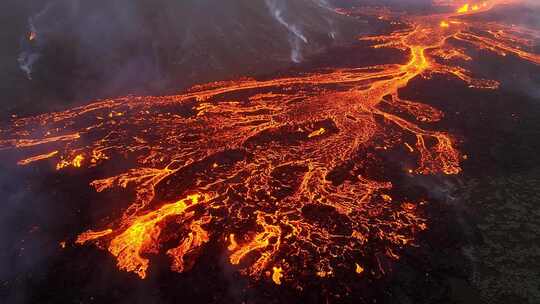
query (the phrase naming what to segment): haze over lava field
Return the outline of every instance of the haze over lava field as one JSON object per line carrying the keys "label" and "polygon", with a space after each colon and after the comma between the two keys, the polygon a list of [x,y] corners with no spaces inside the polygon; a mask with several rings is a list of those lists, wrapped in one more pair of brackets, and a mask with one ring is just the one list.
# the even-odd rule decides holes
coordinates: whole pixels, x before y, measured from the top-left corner
{"label": "haze over lava field", "polygon": [[[244,1],[233,1],[243,11],[269,15],[259,28],[284,31],[274,37],[282,40],[267,50],[268,58],[257,60],[260,49],[240,45],[251,68],[235,68],[242,56],[217,55],[220,43],[205,45],[203,40],[189,40],[190,62],[166,71],[168,85],[151,90],[154,95],[128,95],[78,103],[78,106],[58,102],[49,111],[40,103],[38,114],[28,104],[9,107],[12,115],[0,123],[1,191],[6,200],[1,208],[0,298],[8,303],[536,303],[540,301],[538,251],[534,245],[539,240],[538,150],[540,148],[540,8],[533,1],[261,1],[262,8]],[[51,62],[39,63],[38,43],[43,32],[32,21],[22,44],[23,51],[19,64],[29,82],[52,85],[44,81]],[[222,81],[204,82],[171,94],[170,85],[180,83],[177,73],[194,69],[198,77],[190,78]],[[249,28],[228,18],[220,33]],[[212,42],[232,36],[216,34],[217,29],[203,23],[199,27],[213,33]],[[136,92],[128,81],[110,92]],[[41,74],[38,80],[32,78],[35,69]],[[224,64],[215,72],[217,62]]]}

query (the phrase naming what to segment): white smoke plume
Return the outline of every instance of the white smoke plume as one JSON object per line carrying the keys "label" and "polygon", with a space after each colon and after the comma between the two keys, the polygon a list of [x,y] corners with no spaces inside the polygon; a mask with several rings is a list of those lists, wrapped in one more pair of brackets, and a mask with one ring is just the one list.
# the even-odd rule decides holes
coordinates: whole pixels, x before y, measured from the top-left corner
{"label": "white smoke plume", "polygon": [[28,79],[32,81],[32,69],[33,65],[37,62],[40,57],[40,54],[36,52],[30,51],[22,51],[19,55],[17,59],[19,64],[19,68],[26,74]]}
{"label": "white smoke plume", "polygon": [[41,36],[36,26],[36,20],[39,20],[41,16],[45,15],[49,9],[52,2],[49,2],[43,9],[33,16],[28,19],[28,28],[29,34],[23,37],[21,45],[21,51],[18,56],[17,60],[19,64],[19,68],[27,75],[28,79],[32,80],[32,68],[34,64],[38,61],[41,56],[39,51],[41,43]]}
{"label": "white smoke plume", "polygon": [[288,29],[290,35],[289,39],[291,47],[291,60],[296,63],[300,63],[303,59],[302,54],[302,47],[304,44],[308,44],[308,40],[302,32],[299,26],[285,20],[283,13],[285,11],[286,7],[283,1],[277,0],[265,0],[266,5],[270,11],[271,15],[282,25]]}
{"label": "white smoke plume", "polygon": [[[329,18],[325,18],[326,22],[327,21],[329,28],[328,36],[333,39],[336,39],[337,33],[337,31],[333,20]],[[326,9],[331,10],[334,8],[328,1],[329,0],[315,0],[313,1],[321,7]]]}

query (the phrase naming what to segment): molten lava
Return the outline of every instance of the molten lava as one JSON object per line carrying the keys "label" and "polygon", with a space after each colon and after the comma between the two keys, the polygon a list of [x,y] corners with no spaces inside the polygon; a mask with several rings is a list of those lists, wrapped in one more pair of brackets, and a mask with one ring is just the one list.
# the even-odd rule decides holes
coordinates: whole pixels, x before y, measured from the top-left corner
{"label": "molten lava", "polygon": [[[451,20],[453,14],[403,19],[409,28],[380,36],[359,38],[375,48],[391,48],[409,51],[409,59],[406,63],[335,69],[317,73],[265,80],[241,80],[196,86],[182,95],[158,97],[129,97],[104,100],[61,112],[13,120],[10,126],[0,131],[0,150],[20,149],[30,154],[19,165],[54,159],[58,170],[84,170],[113,163],[122,163],[128,168],[120,173],[94,180],[91,185],[97,192],[120,191],[133,198],[118,219],[109,221],[79,235],[76,244],[93,243],[108,250],[117,260],[118,268],[145,278],[151,268],[149,256],[163,254],[169,257],[172,271],[186,272],[210,242],[220,244],[229,261],[245,275],[260,280],[266,272],[276,285],[292,281],[305,273],[325,279],[343,269],[363,276],[383,274],[388,270],[384,261],[399,259],[402,247],[413,245],[417,234],[428,227],[422,209],[427,202],[423,199],[411,200],[393,193],[394,185],[389,177],[381,177],[379,171],[389,159],[402,158],[401,175],[460,174],[462,156],[452,135],[433,126],[445,116],[441,111],[420,101],[403,99],[398,92],[414,79],[438,73],[461,79],[472,89],[497,89],[497,81],[474,78],[471,72],[457,64],[471,59],[465,50],[452,46],[448,40],[459,40],[472,47],[540,64],[539,55],[526,51],[529,40],[521,37],[525,28]],[[476,6],[465,5],[458,10],[459,14],[473,10]]]}
{"label": "molten lava", "polygon": [[[193,212],[185,212],[191,207],[208,200],[207,196],[196,194],[188,196],[174,203],[165,205],[157,210],[148,212],[124,223],[124,227],[120,227],[121,232],[112,239],[108,249],[118,260],[118,267],[127,271],[131,271],[137,273],[141,278],[145,278],[149,260],[141,256],[144,254],[149,253],[157,253],[159,246],[158,239],[161,232],[161,224],[174,217],[180,217],[181,221],[193,217]],[[192,222],[189,227],[190,231],[186,237],[178,246],[167,251],[173,262],[172,269],[181,272],[184,270],[184,256],[191,251],[198,248],[208,241],[208,237],[207,233],[200,225],[206,224],[210,221],[210,217],[203,217]],[[96,232],[89,231],[82,234],[77,238],[77,243],[80,244],[112,234],[115,231],[111,229]]]}
{"label": "molten lava", "polygon": [[467,4],[465,4],[457,10],[457,13],[465,13],[469,11],[469,6],[471,5]]}

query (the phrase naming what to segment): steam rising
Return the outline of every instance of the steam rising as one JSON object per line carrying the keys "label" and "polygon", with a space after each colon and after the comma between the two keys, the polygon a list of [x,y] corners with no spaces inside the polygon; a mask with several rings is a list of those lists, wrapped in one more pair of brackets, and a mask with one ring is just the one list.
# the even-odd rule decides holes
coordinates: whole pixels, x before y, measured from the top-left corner
{"label": "steam rising", "polygon": [[303,59],[301,50],[302,48],[302,44],[309,44],[307,39],[302,32],[302,30],[296,25],[290,22],[288,22],[284,19],[283,12],[285,8],[284,2],[279,0],[264,0],[273,17],[282,25],[289,31],[290,35],[289,39],[291,46],[291,60],[296,63],[300,63]]}
{"label": "steam rising", "polygon": [[50,7],[51,3],[48,3],[43,9],[34,16],[30,17],[28,20],[28,29],[29,33],[28,36],[23,39],[21,49],[22,49],[17,59],[19,64],[19,68],[26,74],[28,79],[32,80],[32,69],[34,64],[38,61],[41,56],[39,50],[42,43],[41,39],[38,34],[38,30],[35,24],[36,20],[38,20],[47,13]]}
{"label": "steam rising", "polygon": [[235,0],[224,1],[218,0],[156,0],[156,2],[143,0],[90,1],[70,0],[51,0],[43,2],[23,20],[23,28],[13,35],[19,38],[9,60],[17,74],[32,80],[27,84],[43,90],[44,94],[36,94],[47,99],[43,104],[54,102],[62,103],[129,94],[161,94],[184,89],[195,84],[276,71],[302,61],[336,44],[346,43],[353,40],[359,32],[368,32],[367,27],[360,26],[354,19],[335,13],[329,5],[329,1],[317,0],[273,0],[257,1]]}

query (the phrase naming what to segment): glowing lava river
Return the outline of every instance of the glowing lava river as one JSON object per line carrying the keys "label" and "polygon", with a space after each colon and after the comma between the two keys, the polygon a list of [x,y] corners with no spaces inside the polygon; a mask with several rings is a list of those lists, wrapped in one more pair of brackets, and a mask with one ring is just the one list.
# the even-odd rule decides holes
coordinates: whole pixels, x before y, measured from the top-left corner
{"label": "glowing lava river", "polygon": [[115,258],[119,269],[145,279],[152,270],[152,256],[167,257],[172,272],[188,272],[210,245],[220,248],[228,263],[246,278],[302,288],[301,277],[331,278],[340,273],[349,272],[357,277],[380,277],[391,270],[392,261],[398,260],[404,248],[414,246],[418,234],[430,228],[423,209],[431,202],[420,195],[406,195],[396,189],[396,182],[420,175],[457,175],[466,156],[460,152],[458,138],[439,127],[445,113],[419,100],[407,100],[399,94],[414,79],[443,75],[465,82],[471,90],[496,90],[500,84],[496,80],[481,79],[459,64],[472,60],[465,49],[453,46],[457,41],[471,49],[487,50],[499,56],[512,56],[539,66],[540,56],[527,49],[531,40],[538,37],[535,31],[493,23],[480,23],[460,16],[483,12],[494,7],[491,3],[470,11],[418,17],[400,17],[404,27],[384,35],[358,38],[364,43],[381,50],[394,49],[409,55],[406,62],[347,68],[338,68],[266,80],[245,79],[197,86],[180,95],[156,97],[145,96],[108,99],[56,113],[13,119],[0,129],[0,152],[16,150],[25,156],[17,160],[22,167],[50,160],[57,171],[105,169],[98,172],[115,172],[95,178],[90,184],[99,194],[116,193],[119,201],[102,201],[108,205],[117,205],[117,215],[110,215],[73,238],[73,242],[88,249],[93,246],[106,250]]}

